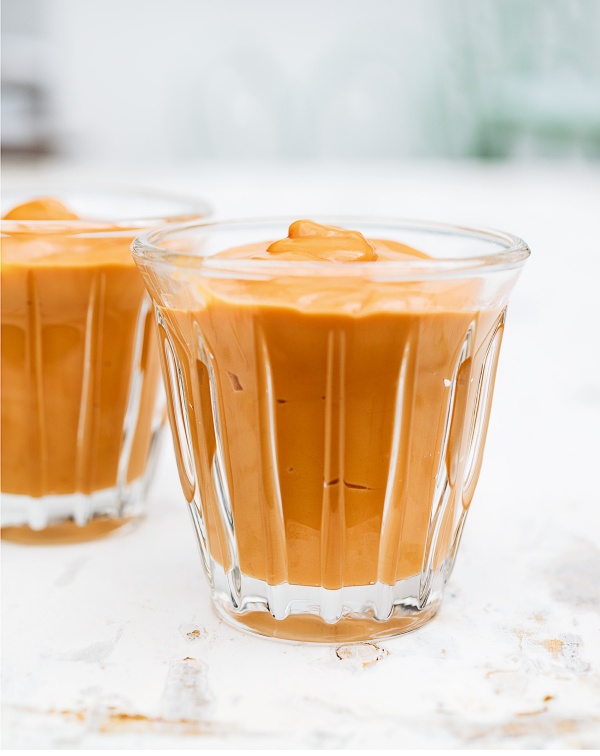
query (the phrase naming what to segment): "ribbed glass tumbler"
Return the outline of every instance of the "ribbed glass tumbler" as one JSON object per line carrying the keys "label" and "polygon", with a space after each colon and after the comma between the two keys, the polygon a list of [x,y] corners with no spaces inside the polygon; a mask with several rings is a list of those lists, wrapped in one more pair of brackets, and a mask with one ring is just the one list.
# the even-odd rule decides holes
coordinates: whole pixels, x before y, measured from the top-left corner
{"label": "ribbed glass tumbler", "polygon": [[162,226],[170,220],[202,219],[209,213],[205,204],[164,195],[79,187],[67,189],[28,187],[23,190],[3,193],[3,212],[11,207],[2,223],[2,466],[2,537],[24,543],[52,543],[95,538],[116,529],[144,511],[145,495],[154,465],[153,461],[165,415],[164,398],[160,390],[160,371],[152,307],[130,251],[131,240],[144,229]]}
{"label": "ribbed glass tumbler", "polygon": [[289,219],[238,221],[174,226],[138,237],[133,252],[153,301],[179,471],[217,611],[240,628],[279,638],[335,643],[378,638],[410,631],[435,616],[450,574],[479,473],[508,298],[529,251],[525,243],[509,234],[429,223],[327,217],[323,222],[360,230],[366,238],[399,241],[431,256],[398,261],[350,262],[238,258],[234,248],[286,236]]}

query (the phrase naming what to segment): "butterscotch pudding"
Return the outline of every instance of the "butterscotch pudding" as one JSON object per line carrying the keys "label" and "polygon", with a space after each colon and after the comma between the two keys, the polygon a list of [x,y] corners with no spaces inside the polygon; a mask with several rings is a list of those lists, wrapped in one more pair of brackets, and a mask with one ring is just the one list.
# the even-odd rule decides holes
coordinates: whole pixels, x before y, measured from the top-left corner
{"label": "butterscotch pudding", "polygon": [[263,634],[324,642],[380,637],[412,629],[434,615],[449,575],[478,476],[508,295],[529,250],[521,241],[507,235],[416,224],[357,222],[360,232],[311,221],[294,221],[283,239],[279,222],[210,224],[149,234],[134,243],[135,256],[157,309],[161,358],[182,483],[192,514],[217,607],[228,619]]}
{"label": "butterscotch pudding", "polygon": [[[108,219],[100,215],[104,205],[116,212],[120,197],[78,194],[64,202],[55,197],[34,197],[3,214],[2,233],[2,537],[37,542],[81,538],[105,533],[140,513],[148,478],[149,464],[164,414],[158,393],[159,379],[158,356],[151,307],[129,249],[134,234],[157,223],[136,215],[122,222],[118,213]],[[144,197],[121,196],[121,212],[126,213],[128,202],[137,212],[143,207]],[[191,205],[174,213],[174,217],[200,217]],[[170,218],[174,202],[165,197],[166,214],[159,216],[159,224]],[[152,207],[161,199],[148,197]]]}

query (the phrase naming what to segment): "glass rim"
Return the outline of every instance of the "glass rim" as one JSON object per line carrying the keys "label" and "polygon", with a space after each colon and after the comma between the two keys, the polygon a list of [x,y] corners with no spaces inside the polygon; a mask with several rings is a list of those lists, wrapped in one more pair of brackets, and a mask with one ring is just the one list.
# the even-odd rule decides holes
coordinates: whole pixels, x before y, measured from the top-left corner
{"label": "glass rim", "polygon": [[212,206],[205,200],[178,193],[133,186],[98,183],[81,184],[77,183],[24,182],[3,189],[2,194],[3,205],[12,195],[28,197],[32,200],[44,197],[49,197],[61,199],[67,194],[91,197],[95,196],[138,200],[161,201],[181,207],[177,212],[131,214],[127,213],[92,217],[86,216],[75,219],[1,219],[2,232],[29,234],[50,234],[54,233],[92,236],[143,231],[150,225],[163,227],[167,225],[197,223],[199,219],[208,218],[212,212]]}
{"label": "glass rim", "polygon": [[435,258],[417,258],[413,260],[354,262],[347,264],[331,261],[308,261],[221,258],[201,255],[196,252],[180,252],[160,245],[168,239],[186,232],[234,231],[276,224],[290,225],[290,216],[271,216],[240,219],[222,219],[168,225],[142,233],[135,238],[131,246],[134,258],[155,265],[169,265],[219,274],[264,275],[300,275],[369,276],[413,279],[417,276],[427,278],[453,276],[457,274],[475,274],[521,267],[531,254],[529,247],[521,238],[510,233],[483,227],[473,227],[428,220],[399,218],[337,215],[332,213],[327,215],[320,214],[303,216],[318,222],[339,224],[351,228],[355,225],[386,226],[390,229],[448,235],[480,240],[485,243],[501,244],[505,248],[484,254],[461,257]]}

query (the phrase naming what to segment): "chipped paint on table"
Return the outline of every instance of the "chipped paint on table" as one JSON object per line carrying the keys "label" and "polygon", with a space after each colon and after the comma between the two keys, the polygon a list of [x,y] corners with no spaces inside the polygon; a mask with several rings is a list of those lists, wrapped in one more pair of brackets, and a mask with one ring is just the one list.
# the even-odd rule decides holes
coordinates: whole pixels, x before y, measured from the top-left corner
{"label": "chipped paint on table", "polygon": [[322,169],[245,173],[207,170],[147,184],[210,195],[222,216],[291,212],[295,208],[384,214],[439,218],[505,228],[523,236],[534,250],[511,303],[483,471],[455,571],[438,617],[417,632],[386,642],[322,646],[270,641],[233,630],[214,615],[168,443],[165,447],[146,519],[101,541],[60,547],[28,547],[3,543],[3,746],[9,748],[389,748],[591,748],[600,746],[600,505],[597,478],[600,413],[600,359],[595,344],[597,285],[600,275],[598,207],[599,171],[434,165],[335,172]]}

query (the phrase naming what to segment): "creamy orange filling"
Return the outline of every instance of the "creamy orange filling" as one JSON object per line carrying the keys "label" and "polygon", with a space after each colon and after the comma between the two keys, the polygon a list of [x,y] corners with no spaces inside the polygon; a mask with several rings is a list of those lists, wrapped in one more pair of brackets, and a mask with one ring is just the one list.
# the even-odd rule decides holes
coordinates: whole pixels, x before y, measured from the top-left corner
{"label": "creamy orange filling", "polygon": [[[359,233],[303,220],[292,224],[287,239],[254,243],[220,252],[217,258],[339,262],[340,276],[321,275],[292,265],[289,272],[279,269],[275,277],[213,276],[208,265],[206,272],[177,271],[186,282],[189,298],[171,293],[172,280],[154,272],[150,285],[161,312],[161,339],[169,355],[164,368],[172,383],[168,392],[174,434],[185,412],[191,435],[177,451],[184,492],[202,507],[212,558],[229,571],[237,558],[243,573],[275,585],[283,582],[332,588],[380,582],[390,584],[419,573],[428,559],[436,570],[448,557],[456,520],[471,495],[460,490],[468,458],[469,422],[476,405],[478,378],[500,310],[478,307],[480,285],[475,279],[418,281],[355,276],[357,262],[407,261],[428,258],[426,254],[394,240],[367,239]],[[235,548],[214,473],[217,462],[233,509]],[[188,476],[190,445],[198,475]],[[441,492],[446,492],[443,513],[437,513]],[[431,541],[432,521],[438,535]]]}

